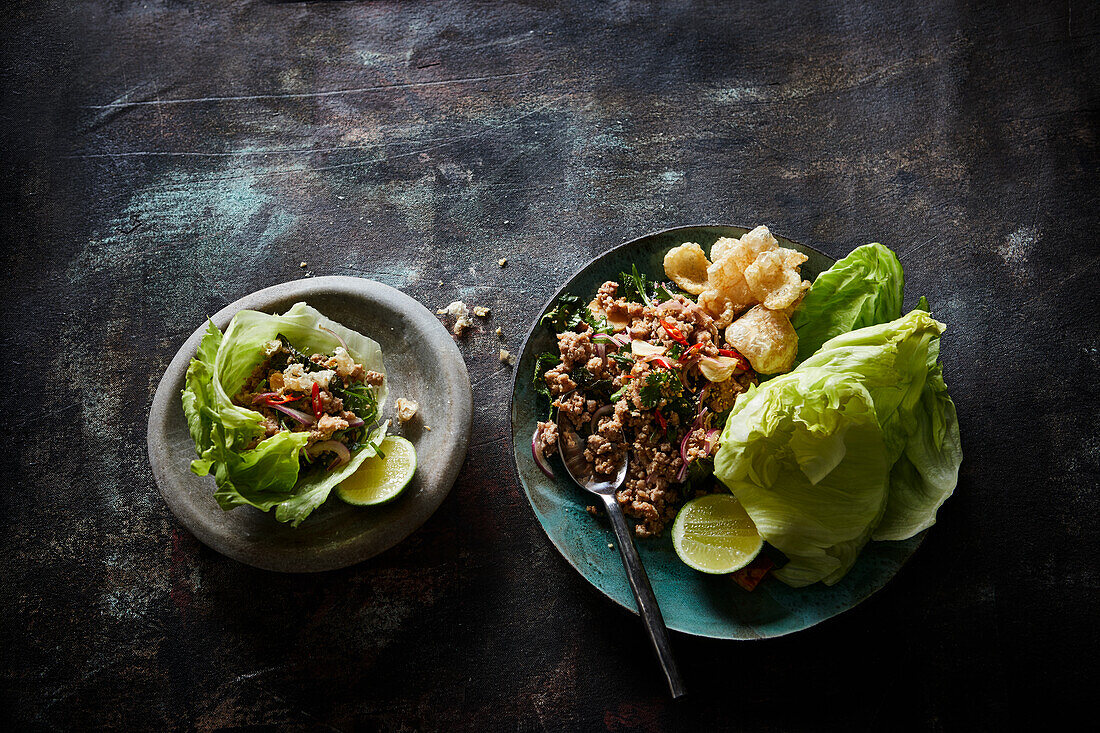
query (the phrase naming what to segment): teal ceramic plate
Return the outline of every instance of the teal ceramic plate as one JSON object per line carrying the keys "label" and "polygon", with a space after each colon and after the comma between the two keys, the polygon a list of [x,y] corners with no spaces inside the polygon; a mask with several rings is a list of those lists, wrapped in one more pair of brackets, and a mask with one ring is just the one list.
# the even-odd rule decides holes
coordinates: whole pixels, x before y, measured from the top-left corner
{"label": "teal ceramic plate", "polygon": [[[793,589],[770,577],[750,593],[737,586],[729,577],[705,575],[688,568],[675,556],[667,530],[661,538],[635,541],[669,629],[710,638],[755,639],[778,636],[802,630],[851,608],[886,584],[918,546],[924,533],[904,542],[872,542],[864,549],[852,570],[837,585]],[[580,574],[613,601],[636,613],[635,604],[616,548],[610,527],[588,515],[585,509],[594,499],[570,481],[557,458],[552,461],[558,479],[549,479],[538,469],[531,452],[531,436],[541,416],[530,378],[537,354],[554,349],[554,335],[535,321],[518,361],[512,392],[512,446],[518,475],[538,520],[555,547]],[[568,292],[589,300],[601,284],[633,265],[655,279],[663,279],[663,256],[671,248],[687,241],[698,242],[707,252],[716,239],[723,236],[741,237],[748,229],[728,226],[693,226],[664,230],[620,245],[594,259],[569,280],[539,314],[540,319],[557,297]],[[811,280],[834,263],[827,255],[776,235],[782,245],[804,252],[809,258],[802,268],[803,277]]]}

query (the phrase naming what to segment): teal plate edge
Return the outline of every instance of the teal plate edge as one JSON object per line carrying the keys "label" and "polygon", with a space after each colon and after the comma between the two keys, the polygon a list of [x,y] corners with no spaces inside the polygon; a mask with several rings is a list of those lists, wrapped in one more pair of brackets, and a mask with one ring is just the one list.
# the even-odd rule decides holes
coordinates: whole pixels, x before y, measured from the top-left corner
{"label": "teal plate edge", "polygon": [[[606,596],[633,613],[638,612],[608,524],[586,513],[592,497],[569,481],[557,458],[553,462],[557,479],[547,478],[534,462],[530,438],[540,417],[530,377],[537,354],[554,348],[554,337],[548,329],[539,327],[539,321],[561,294],[574,294],[588,300],[601,284],[634,264],[648,276],[663,280],[663,256],[670,248],[689,241],[698,242],[706,252],[720,236],[740,237],[748,228],[734,226],[708,225],[669,228],[623,243],[594,258],[562,286],[539,312],[523,345],[513,377],[511,411],[512,454],[520,482],[542,528],[556,549],[585,579]],[[884,586],[918,547],[925,533],[901,542],[872,542],[866,546],[851,571],[835,586],[819,584],[795,590],[770,577],[749,593],[725,576],[711,576],[692,570],[677,559],[667,530],[660,538],[635,540],[668,627],[678,632],[708,638],[747,640],[775,637],[803,630],[850,609]],[[801,272],[811,280],[835,261],[815,249],[776,235],[781,245],[798,250],[809,257]]]}

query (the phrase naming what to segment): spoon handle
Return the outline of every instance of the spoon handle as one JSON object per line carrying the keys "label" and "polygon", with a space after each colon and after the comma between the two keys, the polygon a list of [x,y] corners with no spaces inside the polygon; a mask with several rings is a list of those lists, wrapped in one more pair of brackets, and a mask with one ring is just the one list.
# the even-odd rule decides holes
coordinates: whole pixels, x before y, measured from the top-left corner
{"label": "spoon handle", "polygon": [[613,493],[601,495],[615,533],[618,547],[638,608],[667,680],[673,699],[678,698],[685,694],[685,690],[672,653],[665,624],[647,575],[633,542],[631,534],[622,511]]}

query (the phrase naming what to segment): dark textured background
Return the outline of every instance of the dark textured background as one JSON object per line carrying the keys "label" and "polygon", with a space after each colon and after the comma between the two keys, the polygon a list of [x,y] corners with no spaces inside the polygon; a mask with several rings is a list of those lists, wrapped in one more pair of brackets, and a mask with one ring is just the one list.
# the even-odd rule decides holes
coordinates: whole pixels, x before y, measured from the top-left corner
{"label": "dark textured background", "polygon": [[[1095,3],[736,3],[403,3],[35,0],[8,4],[2,32],[2,471],[2,712],[23,728],[71,727],[516,730],[805,729],[964,730],[1061,721],[1097,688],[1100,269],[1097,204],[1100,11]],[[508,371],[497,362],[496,325],[514,350],[544,299],[583,261],[623,239],[675,224],[759,222],[838,257],[872,239],[895,248],[907,270],[910,303],[923,292],[950,329],[943,342],[947,378],[959,410],[966,456],[959,488],[917,554],[888,587],[852,612],[791,638],[744,644],[673,637],[691,697],[671,705],[638,621],[592,590],[551,548],[515,482],[506,433]],[[146,412],[157,380],[178,346],[206,315],[251,290],[311,273],[361,275],[394,285],[435,308],[457,297],[494,308],[490,327],[463,342],[477,403],[471,451],[453,492],[433,518],[400,546],[354,568],[313,576],[282,576],[239,565],[203,547],[171,517],[153,484],[144,447]]]}

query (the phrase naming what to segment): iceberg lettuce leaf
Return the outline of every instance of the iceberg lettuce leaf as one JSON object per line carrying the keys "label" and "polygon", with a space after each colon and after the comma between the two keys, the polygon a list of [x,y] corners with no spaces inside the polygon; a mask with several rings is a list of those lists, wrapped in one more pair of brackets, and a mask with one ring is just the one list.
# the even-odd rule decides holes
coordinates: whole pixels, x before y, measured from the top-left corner
{"label": "iceberg lettuce leaf", "polygon": [[715,473],[745,507],[763,538],[791,559],[775,576],[796,588],[819,581],[831,584],[847,573],[881,517],[886,503],[889,465],[873,402],[867,390],[853,377],[820,370],[798,370],[775,378],[739,397],[727,421],[715,461]]}
{"label": "iceberg lettuce leaf", "polygon": [[877,242],[859,247],[816,278],[791,320],[798,336],[798,353],[796,363],[809,358],[829,339],[852,330],[897,319],[901,315],[904,281],[902,266],[896,255],[888,248]]}
{"label": "iceberg lettuce leaf", "polygon": [[[765,539],[792,558],[790,564],[775,575],[792,586],[821,581],[830,584],[844,575],[867,540],[904,540],[934,524],[936,512],[956,487],[962,454],[957,416],[939,366],[939,339],[945,328],[924,310],[914,310],[899,319],[835,336],[793,371],[740,395],[726,425],[715,461],[715,475],[740,499]],[[866,424],[869,415],[875,430]]]}

